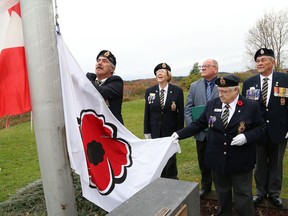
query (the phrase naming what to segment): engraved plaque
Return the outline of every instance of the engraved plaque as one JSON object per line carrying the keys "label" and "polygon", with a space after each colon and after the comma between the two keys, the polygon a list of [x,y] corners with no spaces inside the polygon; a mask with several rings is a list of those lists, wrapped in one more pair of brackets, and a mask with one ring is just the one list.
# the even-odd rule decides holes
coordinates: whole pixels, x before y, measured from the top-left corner
{"label": "engraved plaque", "polygon": [[154,215],[157,216],[163,216],[167,215],[167,213],[172,209],[166,208],[162,208],[157,212],[158,213]]}

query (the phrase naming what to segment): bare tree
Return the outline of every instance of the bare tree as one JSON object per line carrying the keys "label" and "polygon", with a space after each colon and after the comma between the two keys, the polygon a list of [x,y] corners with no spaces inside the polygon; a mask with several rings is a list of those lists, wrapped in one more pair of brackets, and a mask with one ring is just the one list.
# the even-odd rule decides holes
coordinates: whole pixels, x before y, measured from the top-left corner
{"label": "bare tree", "polygon": [[247,53],[251,60],[253,59],[255,54],[256,50],[263,47],[273,49],[275,54],[276,64],[276,70],[280,70],[284,68],[285,62],[285,58],[287,55],[287,51],[288,39],[288,10],[283,10],[276,12],[273,10],[270,12],[265,13],[263,17],[257,20],[256,25],[250,29],[249,28],[248,34],[246,40],[246,47]]}

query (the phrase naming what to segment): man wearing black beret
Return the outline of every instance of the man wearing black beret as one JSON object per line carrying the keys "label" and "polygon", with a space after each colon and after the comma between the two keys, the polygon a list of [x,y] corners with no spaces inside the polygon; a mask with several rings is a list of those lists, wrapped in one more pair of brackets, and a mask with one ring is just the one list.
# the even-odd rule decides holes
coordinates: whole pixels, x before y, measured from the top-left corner
{"label": "man wearing black beret", "polygon": [[272,49],[262,48],[255,53],[254,59],[256,63],[256,67],[259,74],[247,79],[243,84],[242,95],[256,101],[260,104],[262,115],[266,123],[267,131],[259,143],[257,149],[257,160],[255,172],[254,172],[256,184],[256,195],[254,198],[254,204],[257,205],[261,203],[267,195],[275,206],[279,208],[283,206],[282,201],[280,197],[282,186],[283,166],[283,162],[285,151],[287,145],[288,131],[288,96],[287,92],[288,86],[288,74],[273,71],[275,64],[274,52]]}
{"label": "man wearing black beret", "polygon": [[113,74],[115,70],[116,64],[116,59],[114,55],[110,51],[106,50],[102,50],[96,57],[96,73],[87,73],[86,76],[92,83],[96,89],[97,89],[104,99],[107,105],[115,117],[123,124],[122,111],[123,89],[124,83],[121,77]]}
{"label": "man wearing black beret", "polygon": [[208,127],[207,138],[207,144],[205,154],[205,165],[211,169],[213,182],[214,184],[219,204],[218,215],[233,215],[233,202],[234,204],[234,209],[237,215],[255,215],[255,209],[253,204],[252,187],[252,181],[253,171],[256,161],[256,145],[258,141],[265,132],[265,123],[261,115],[259,103],[239,95],[240,88],[239,85],[240,78],[230,73],[229,75],[215,79],[215,83],[218,87],[219,97],[208,101],[206,106],[201,116],[194,122],[190,123],[187,127],[172,134],[172,140],[183,139],[193,136]]}

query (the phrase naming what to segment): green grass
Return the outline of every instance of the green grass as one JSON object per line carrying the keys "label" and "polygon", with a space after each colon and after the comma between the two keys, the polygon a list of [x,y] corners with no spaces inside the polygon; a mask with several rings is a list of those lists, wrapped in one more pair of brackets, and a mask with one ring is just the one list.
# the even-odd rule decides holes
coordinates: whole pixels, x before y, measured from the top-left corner
{"label": "green grass", "polygon": [[38,160],[37,149],[35,142],[35,137],[33,133],[30,128],[30,122],[26,122],[18,125],[9,127],[9,128],[0,130],[0,201],[8,199],[10,195],[15,194],[17,190],[25,186],[29,183],[34,181],[40,178],[40,172]]}
{"label": "green grass", "polygon": [[[30,128],[30,122],[26,122],[9,128],[0,130],[0,202],[8,199],[9,197],[28,184],[40,178],[40,174],[36,144],[34,135]],[[177,159],[179,175],[180,180],[199,182],[200,180],[200,172],[198,166],[195,141],[192,137],[181,141],[180,142],[182,153],[177,155]],[[140,138],[144,138],[143,131],[144,105],[144,99],[131,101],[123,103],[123,110],[122,110],[125,126],[135,135]],[[287,148],[284,161],[284,170],[283,187],[281,197],[288,198],[288,155]]]}

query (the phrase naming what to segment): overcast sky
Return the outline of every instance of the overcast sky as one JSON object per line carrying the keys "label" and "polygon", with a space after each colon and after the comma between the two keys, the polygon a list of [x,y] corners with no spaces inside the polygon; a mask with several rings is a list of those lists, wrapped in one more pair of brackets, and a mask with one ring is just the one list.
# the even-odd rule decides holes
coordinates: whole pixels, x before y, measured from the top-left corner
{"label": "overcast sky", "polygon": [[200,65],[206,58],[214,58],[219,62],[220,71],[231,72],[247,70],[247,60],[245,53],[245,40],[249,29],[255,26],[257,20],[263,17],[266,12],[288,9],[288,0],[244,0],[240,1],[226,0],[201,0],[197,1],[191,0],[112,0],[108,1],[90,0],[57,0],[60,27],[62,35],[68,47],[85,73],[89,71],[94,71],[96,55],[103,49],[109,49],[117,58],[116,74],[127,80],[150,78],[154,77],[153,69],[158,63],[165,62],[171,66],[173,76],[187,76],[194,63],[199,62]]}

